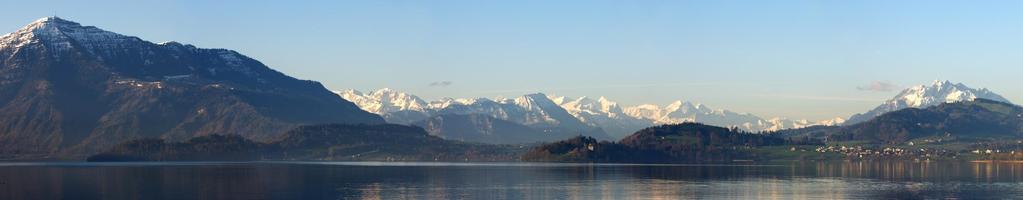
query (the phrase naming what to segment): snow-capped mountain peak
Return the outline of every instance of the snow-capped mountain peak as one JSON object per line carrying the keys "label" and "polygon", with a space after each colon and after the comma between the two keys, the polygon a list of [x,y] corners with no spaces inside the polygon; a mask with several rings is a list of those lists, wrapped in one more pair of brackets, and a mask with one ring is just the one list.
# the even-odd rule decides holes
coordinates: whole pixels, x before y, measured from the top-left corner
{"label": "snow-capped mountain peak", "polygon": [[911,87],[904,90],[891,99],[886,101],[881,105],[868,112],[851,116],[845,123],[850,124],[863,122],[885,113],[906,108],[924,108],[944,103],[949,103],[961,101],[972,101],[978,98],[982,98],[996,101],[1009,102],[1007,99],[984,88],[977,89],[971,88],[964,84],[960,83],[956,83],[946,80],[936,80],[930,85],[920,85]]}
{"label": "snow-capped mountain peak", "polygon": [[[594,99],[584,96],[560,104],[560,106],[577,118],[584,122],[591,123],[600,123],[593,121],[609,120],[614,119],[635,118],[626,114],[623,109],[616,102],[609,100],[605,97],[601,97]],[[603,118],[601,119],[594,119],[596,118]]]}
{"label": "snow-capped mountain peak", "polygon": [[564,104],[567,99],[567,97],[563,96],[549,96],[550,99],[555,103],[559,105]]}
{"label": "snow-capped mountain peak", "polygon": [[432,110],[437,110],[445,108],[454,105],[468,105],[473,104],[480,101],[493,101],[485,98],[461,98],[457,99],[453,98],[441,98],[443,99],[428,102],[428,108]]}
{"label": "snow-capped mountain peak", "polygon": [[642,104],[637,106],[627,107],[623,109],[625,114],[632,117],[637,118],[652,120],[658,120],[662,115],[663,110],[659,106],[651,104]]}
{"label": "snow-capped mountain peak", "polygon": [[350,89],[341,91],[334,91],[343,98],[356,103],[361,108],[372,113],[382,114],[399,111],[404,111],[408,110],[413,111],[427,111],[429,104],[417,96],[400,92],[388,88],[385,88],[368,93],[363,93],[359,91]]}
{"label": "snow-capped mountain peak", "polygon": [[599,114],[612,116],[617,115],[623,114],[621,109],[616,102],[611,101],[604,97],[599,97],[597,100],[584,96],[573,100],[561,103],[560,105],[570,112],[576,113],[577,112],[585,112],[591,114]]}
{"label": "snow-capped mountain peak", "polygon": [[546,94],[540,93],[532,93],[534,94],[529,94],[518,97],[513,100],[514,104],[515,104],[527,110],[544,110],[540,107],[545,104],[556,105],[553,101],[548,98]]}
{"label": "snow-capped mountain peak", "polygon": [[992,93],[986,89],[972,89],[961,83],[953,83],[949,81],[945,81],[935,80],[930,86],[922,85],[915,86],[906,90],[901,93],[894,99],[888,102],[901,102],[910,107],[916,107],[916,108],[943,103],[948,103],[960,101],[968,101],[976,99],[979,96],[990,98],[997,98],[991,100],[1005,100],[1002,97]]}
{"label": "snow-capped mountain peak", "polygon": [[114,51],[121,47],[128,45],[136,45],[140,42],[145,42],[138,38],[119,34],[103,30],[93,26],[83,26],[78,23],[66,20],[56,17],[47,17],[36,20],[19,30],[0,37],[0,49],[7,48],[19,48],[28,44],[37,43],[42,43],[54,57],[62,53],[67,52],[76,47],[78,47],[88,52],[102,56],[111,54]]}

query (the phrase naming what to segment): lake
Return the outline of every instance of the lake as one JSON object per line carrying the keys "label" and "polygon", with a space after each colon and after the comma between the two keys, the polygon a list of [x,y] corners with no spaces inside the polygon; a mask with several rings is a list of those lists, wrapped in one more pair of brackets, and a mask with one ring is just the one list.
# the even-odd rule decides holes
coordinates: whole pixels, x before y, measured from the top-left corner
{"label": "lake", "polygon": [[0,163],[0,199],[693,199],[697,198],[724,199],[879,199],[902,198],[1020,198],[1023,194],[1023,164],[954,162],[950,163],[921,162],[802,162],[773,165],[627,165],[593,164],[505,163],[399,163],[377,162],[151,162],[129,163]]}

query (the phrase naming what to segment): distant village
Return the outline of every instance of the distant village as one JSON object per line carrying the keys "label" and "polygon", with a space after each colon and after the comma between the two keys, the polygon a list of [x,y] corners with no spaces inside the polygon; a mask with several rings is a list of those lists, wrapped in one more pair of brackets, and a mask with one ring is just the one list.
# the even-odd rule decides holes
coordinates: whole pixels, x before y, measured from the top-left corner
{"label": "distant village", "polygon": [[[912,159],[916,161],[951,160],[1023,160],[1023,151],[1018,152],[1012,148],[991,148],[975,149],[968,151],[956,151],[944,149],[930,148],[888,147],[881,148],[877,147],[850,146],[837,145],[819,146],[813,149],[797,147],[791,147],[788,151],[793,151],[827,153],[836,153],[841,154],[843,159],[858,160],[887,159]],[[911,141],[907,146],[914,146]]]}

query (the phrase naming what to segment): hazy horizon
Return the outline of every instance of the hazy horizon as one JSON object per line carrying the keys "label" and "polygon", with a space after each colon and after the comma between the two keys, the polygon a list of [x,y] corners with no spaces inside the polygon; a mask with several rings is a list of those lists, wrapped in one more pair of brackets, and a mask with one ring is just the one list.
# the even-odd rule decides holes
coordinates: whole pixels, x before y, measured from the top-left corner
{"label": "hazy horizon", "polygon": [[1018,48],[1023,27],[1012,23],[1022,17],[1020,1],[986,5],[952,1],[862,2],[650,2],[642,3],[620,2],[494,3],[468,2],[322,2],[318,4],[225,2],[94,2],[27,2],[7,3],[15,9],[1,13],[0,32],[10,33],[39,18],[51,15],[154,42],[177,41],[205,48],[234,49],[293,77],[318,81],[331,90],[392,88],[430,99],[446,97],[511,97],[537,92],[561,96],[605,96],[624,105],[649,104],[663,105],[678,100],[698,102],[712,107],[762,116],[813,120],[841,117],[867,111],[905,88],[941,80],[963,83],[974,88],[987,88],[1014,102],[1023,102],[1023,86],[1015,80],[1021,72]]}

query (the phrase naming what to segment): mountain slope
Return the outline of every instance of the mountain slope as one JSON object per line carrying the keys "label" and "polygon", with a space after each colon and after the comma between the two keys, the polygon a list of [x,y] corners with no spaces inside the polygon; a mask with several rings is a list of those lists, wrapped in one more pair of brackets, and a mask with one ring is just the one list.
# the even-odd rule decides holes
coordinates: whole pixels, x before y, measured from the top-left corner
{"label": "mountain slope", "polygon": [[363,111],[354,104],[339,98],[316,82],[296,79],[273,70],[259,62],[231,50],[198,48],[174,42],[156,44],[134,37],[126,36],[54,17],[38,20],[15,32],[0,37],[0,128],[0,157],[44,157],[56,155],[69,156],[84,155],[130,139],[145,138],[163,138],[178,140],[209,134],[240,134],[251,139],[262,140],[274,137],[302,124],[321,123],[383,123],[380,117]]}
{"label": "mountain slope", "polygon": [[236,135],[212,135],[196,137],[186,141],[176,142],[157,139],[143,139],[126,142],[88,158],[89,161],[193,161],[210,160],[214,161],[237,160],[242,161],[265,160],[329,160],[370,161],[511,161],[517,159],[520,148],[506,145],[497,145],[475,144],[444,140],[440,138],[429,135],[420,128],[395,124],[362,125],[324,124],[301,126],[280,136],[276,140],[269,142],[252,141]]}
{"label": "mountain slope", "polygon": [[706,125],[697,123],[684,123],[680,124],[664,125],[646,128],[624,138],[618,142],[599,141],[591,138],[579,137],[538,146],[531,149],[523,155],[523,160],[530,161],[589,162],[667,163],[724,162],[728,162],[734,159],[749,159],[754,160],[761,159],[759,155],[751,150],[754,147],[789,144],[787,140],[772,135],[758,134],[753,134],[726,128]]}
{"label": "mountain slope", "polygon": [[426,120],[414,123],[413,125],[424,128],[431,135],[440,137],[448,140],[452,140],[496,144],[519,144],[559,140],[569,138],[576,135],[570,135],[562,133],[540,131],[514,122],[494,118],[488,115],[480,114],[458,115],[449,114],[433,116]]}
{"label": "mountain slope", "polygon": [[916,139],[926,137],[945,138],[942,140],[950,140],[951,138],[964,139],[1000,140],[1007,139],[1011,141],[1017,140],[1023,136],[1023,107],[1003,102],[978,98],[971,101],[962,101],[951,103],[947,103],[925,108],[909,108],[887,113],[862,123],[842,127],[830,138],[834,140],[858,140],[889,144],[901,144]]}
{"label": "mountain slope", "polygon": [[368,93],[363,93],[356,90],[352,90],[334,91],[341,97],[354,103],[364,110],[376,114],[381,115],[388,123],[405,124],[410,124],[416,121],[424,120],[430,116],[431,110],[428,103],[417,96],[400,92],[388,88],[384,88],[379,90]]}
{"label": "mountain slope", "polygon": [[963,101],[970,101],[980,98],[1009,103],[1007,99],[984,88],[978,89],[971,88],[961,83],[953,83],[949,81],[940,81],[936,80],[930,85],[921,85],[906,89],[901,92],[893,98],[887,101],[875,108],[865,113],[857,114],[850,117],[844,124],[849,125],[866,121],[886,113],[899,110],[906,108],[925,108],[945,103],[949,103]]}
{"label": "mountain slope", "polygon": [[350,125],[326,124],[303,126],[299,127],[281,136],[281,138],[271,144],[277,148],[276,152],[285,153],[281,157],[285,159],[312,160],[364,160],[387,161],[439,161],[495,160],[493,159],[507,160],[511,157],[503,146],[471,144],[446,140],[428,134],[422,129],[418,127],[391,124],[377,125]]}
{"label": "mountain slope", "polygon": [[587,125],[601,128],[610,134],[613,138],[621,138],[634,131],[654,125],[652,121],[628,115],[623,108],[618,105],[618,103],[611,101],[604,97],[601,97],[595,100],[587,97],[582,97],[570,100],[560,96],[561,101],[560,105],[571,114]]}

